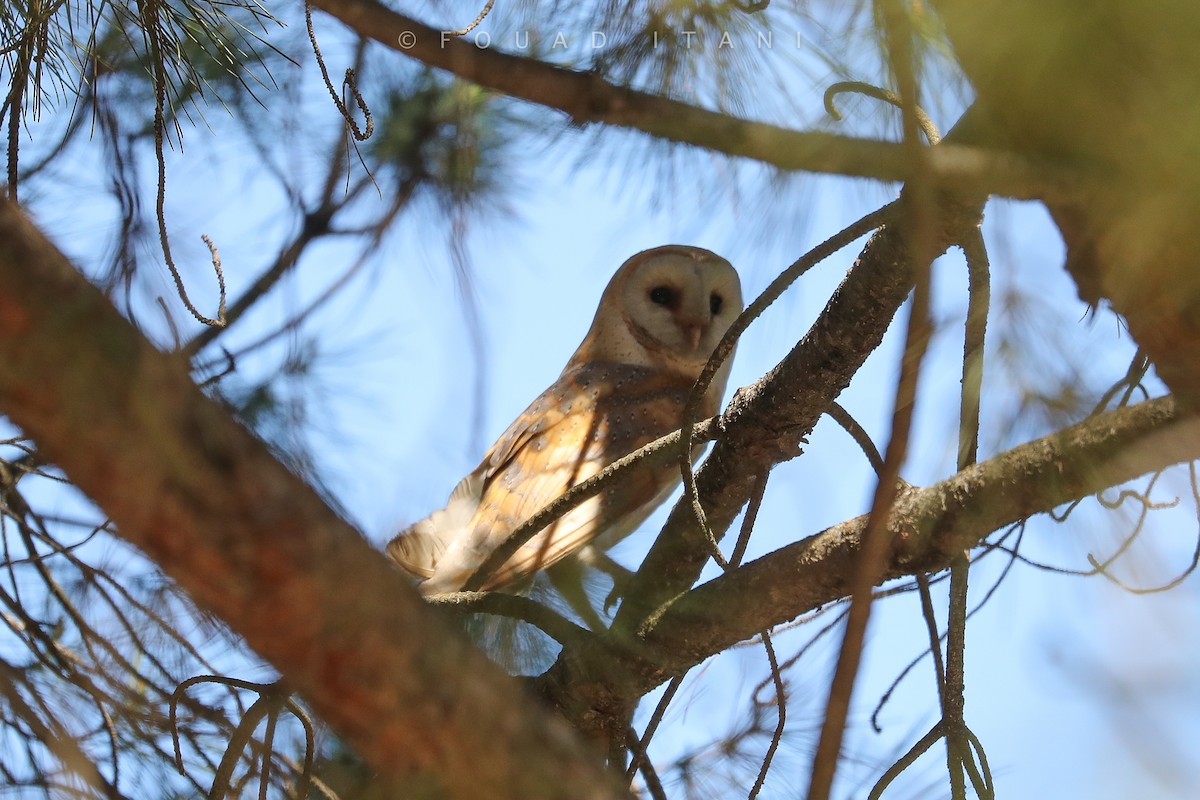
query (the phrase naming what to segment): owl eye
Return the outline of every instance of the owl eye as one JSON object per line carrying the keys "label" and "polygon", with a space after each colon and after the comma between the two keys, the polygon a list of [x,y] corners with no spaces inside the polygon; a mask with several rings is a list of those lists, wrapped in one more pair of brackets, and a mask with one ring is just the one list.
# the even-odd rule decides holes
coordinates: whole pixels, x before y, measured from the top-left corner
{"label": "owl eye", "polygon": [[662,306],[671,307],[677,303],[677,299],[675,291],[671,288],[664,285],[660,285],[651,289],[648,296],[652,303]]}
{"label": "owl eye", "polygon": [[721,295],[715,292],[710,295],[710,311],[714,316],[719,315],[723,307],[724,301]]}

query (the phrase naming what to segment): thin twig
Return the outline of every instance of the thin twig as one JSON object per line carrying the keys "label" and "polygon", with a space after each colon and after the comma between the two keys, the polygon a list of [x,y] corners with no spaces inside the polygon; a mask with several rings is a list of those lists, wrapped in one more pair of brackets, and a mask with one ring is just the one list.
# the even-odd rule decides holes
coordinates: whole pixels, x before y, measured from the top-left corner
{"label": "thin twig", "polygon": [[[978,455],[984,350],[990,299],[990,265],[987,250],[980,230],[977,226],[967,232],[962,243],[968,269],[968,309],[964,337],[957,469],[961,472],[976,463]],[[966,790],[963,770],[972,763],[965,719],[965,643],[970,563],[966,554],[962,552],[952,561],[946,645],[946,669],[940,691],[951,795],[954,800],[965,800]]]}
{"label": "thin twig", "polygon": [[945,667],[942,656],[941,647],[942,636],[939,632],[938,625],[932,602],[929,578],[924,572],[915,576],[919,592],[923,617],[926,625],[930,643],[930,651],[933,657],[939,695],[944,703],[943,687],[945,682]]}
{"label": "thin twig", "polygon": [[464,36],[476,28],[488,15],[494,6],[495,0],[486,0],[486,4],[473,21],[465,27],[459,30],[447,31],[448,35],[459,36]]}
{"label": "thin twig", "polygon": [[747,549],[750,536],[756,523],[770,473],[765,471],[759,475],[754,487],[743,521],[735,547],[729,558],[727,570],[736,568],[740,565]]}
{"label": "thin twig", "polygon": [[868,795],[868,800],[879,800],[887,786],[893,781],[936,743],[941,736],[941,724],[940,720],[916,743],[899,759],[888,768],[873,787]]}
{"label": "thin twig", "polygon": [[678,675],[668,683],[654,710],[638,743],[638,748],[633,753],[633,757],[625,775],[626,783],[630,782],[643,761],[647,758],[647,749],[652,738],[663,718],[667,708],[684,681],[685,675]]}
{"label": "thin twig", "polygon": [[771,675],[775,685],[777,714],[777,724],[772,736],[771,742],[761,764],[756,780],[748,796],[748,800],[754,800],[761,790],[773,759],[781,742],[786,722],[786,691],[779,665],[769,632],[765,630],[760,635],[768,657]]}
{"label": "thin twig", "polygon": [[164,151],[165,143],[166,67],[162,50],[160,21],[158,15],[157,0],[144,0],[140,4],[144,32],[149,46],[155,93],[154,133],[157,174],[156,213],[161,248],[165,262],[174,281],[177,293],[187,309],[197,321],[211,328],[225,327],[226,295],[225,283],[219,256],[210,238],[206,235],[202,236],[210,251],[219,289],[219,305],[216,319],[209,318],[199,312],[190,299],[171,252],[165,217],[166,172]]}
{"label": "thin twig", "polygon": [[965,680],[965,640],[969,571],[969,563],[965,555],[960,555],[951,565],[949,616],[947,631],[945,684],[942,693],[943,732],[946,739],[947,761],[950,783],[951,795],[954,800],[965,800],[966,792],[963,769],[970,759],[970,752],[965,739],[966,724],[964,716],[965,708],[964,686]]}
{"label": "thin twig", "polygon": [[626,739],[628,748],[633,755],[633,761],[630,769],[626,771],[628,781],[632,779],[632,773],[637,770],[641,770],[646,789],[650,794],[652,800],[667,800],[667,796],[656,770],[647,755],[643,742],[637,735],[636,731],[631,726],[627,731]]}
{"label": "thin twig", "polygon": [[1132,358],[1125,375],[1104,393],[1093,408],[1090,416],[1094,416],[1104,410],[1115,395],[1124,390],[1119,406],[1127,405],[1131,399],[1133,391],[1139,386],[1150,368],[1149,356],[1139,347]]}
{"label": "thin twig", "polygon": [[896,494],[900,468],[906,459],[920,369],[930,336],[930,266],[935,253],[933,222],[934,200],[932,182],[927,178],[925,149],[918,140],[918,125],[914,111],[918,101],[911,47],[911,31],[899,0],[884,3],[888,53],[900,92],[906,150],[917,166],[914,177],[904,189],[909,194],[904,219],[907,241],[915,273],[915,284],[893,407],[892,430],[862,541],[862,546],[851,585],[851,603],[839,656],[827,700],[826,711],[809,784],[809,800],[828,800],[838,764],[851,699],[860,666],[872,602],[872,588],[881,580],[891,543],[886,526]]}
{"label": "thin twig", "polygon": [[699,527],[704,532],[716,557],[720,557],[715,535],[708,524],[705,512],[700,504],[694,469],[689,455],[692,442],[690,431],[694,420],[698,417],[702,401],[717,372],[731,354],[744,331],[800,277],[810,269],[857,239],[892,220],[897,204],[890,203],[856,221],[805,254],[781,273],[735,320],[719,342],[693,386],[682,416],[683,435],[679,461],[684,488],[685,498]]}
{"label": "thin twig", "polygon": [[843,428],[860,447],[877,475],[881,473],[883,468],[883,458],[872,440],[865,430],[847,410],[837,402],[833,402],[827,411],[828,415]]}
{"label": "thin twig", "polygon": [[[843,116],[834,102],[834,98],[839,94],[850,92],[861,94],[881,100],[899,108],[904,108],[899,95],[884,88],[860,81],[842,81],[830,85],[824,93],[823,100],[826,111],[834,120],[841,121]],[[913,110],[918,125],[930,145],[937,145],[941,140],[941,135],[929,115],[917,105]]]}
{"label": "thin twig", "polygon": [[312,17],[311,1],[305,0],[305,19],[310,42],[325,84],[339,112],[343,117],[356,140],[365,141],[373,135],[374,125],[372,114],[358,88],[354,70],[347,67],[342,85],[349,90],[365,119],[365,129],[360,129],[352,114],[335,89],[331,80],[316,38]]}
{"label": "thin twig", "polygon": [[[1122,581],[1108,571],[1107,567],[1111,564],[1111,560],[1101,563],[1092,554],[1088,554],[1087,559],[1092,565],[1095,573],[1099,574],[1124,590],[1138,595],[1162,592],[1172,589],[1179,585],[1192,574],[1200,563],[1200,532],[1198,532],[1197,540],[1190,563],[1177,577],[1162,585],[1146,588],[1133,587]],[[1198,525],[1200,523],[1200,488],[1197,484],[1196,462],[1189,462],[1189,478]]]}

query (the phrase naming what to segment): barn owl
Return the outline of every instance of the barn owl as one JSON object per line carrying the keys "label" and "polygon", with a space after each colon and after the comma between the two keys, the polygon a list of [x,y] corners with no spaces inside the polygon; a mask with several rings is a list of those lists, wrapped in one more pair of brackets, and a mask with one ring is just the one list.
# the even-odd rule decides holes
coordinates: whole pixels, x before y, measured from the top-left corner
{"label": "barn owl", "polygon": [[[635,254],[618,269],[603,293],[591,328],[557,380],[518,417],[486,454],[481,464],[455,487],[445,508],[400,532],[387,546],[388,555],[403,569],[424,581],[419,588],[426,595],[457,591],[514,529],[567,489],[596,474],[613,461],[678,428],[690,389],[719,341],[743,307],[739,277],[728,261],[707,250],[670,244]],[[529,540],[485,582],[483,589],[500,589],[551,565],[588,544],[606,549],[634,530],[679,482],[678,468],[672,463],[655,468],[636,466],[606,491],[586,501]],[[716,413],[728,379],[728,359],[708,388],[701,406],[701,419]]]}

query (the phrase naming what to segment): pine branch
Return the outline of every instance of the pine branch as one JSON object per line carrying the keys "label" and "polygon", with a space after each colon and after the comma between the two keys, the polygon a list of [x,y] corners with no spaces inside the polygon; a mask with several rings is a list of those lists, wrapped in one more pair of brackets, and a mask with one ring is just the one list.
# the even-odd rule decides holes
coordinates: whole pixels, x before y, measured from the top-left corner
{"label": "pine branch", "polygon": [[229,622],[400,796],[421,785],[449,798],[613,798],[627,796],[565,725],[512,688],[513,684],[407,587],[387,561],[221,408],[192,385],[184,358],[157,351],[23,216],[14,203],[0,199],[0,409],[37,442],[39,450],[112,517],[122,535],[155,561],[203,607]]}
{"label": "pine branch", "polygon": [[[598,73],[577,71],[533,59],[506,54],[494,47],[482,48],[389,9],[374,0],[313,0],[313,4],[358,32],[419,61],[496,91],[564,112],[575,126],[597,123],[641,131],[658,138],[760,161],[783,169],[902,181],[913,177],[914,166],[902,143],[860,139],[814,131],[799,131],[731,116],[611,83]],[[939,187],[957,192],[995,194],[1025,199],[1079,196],[1086,179],[1083,172],[1061,163],[1038,162],[1003,151],[947,142],[929,152],[926,175]]]}
{"label": "pine branch", "polygon": [[[936,485],[901,492],[886,527],[897,547],[885,575],[885,580],[948,568],[953,557],[980,545],[989,534],[1010,524],[1156,470],[1200,456],[1200,429],[1195,418],[1187,418],[1170,396],[1096,416],[1048,436],[1028,442],[971,467]],[[865,514],[775,551],[692,590],[666,606],[643,637],[644,646],[663,657],[664,680],[755,634],[846,596],[866,521]]]}

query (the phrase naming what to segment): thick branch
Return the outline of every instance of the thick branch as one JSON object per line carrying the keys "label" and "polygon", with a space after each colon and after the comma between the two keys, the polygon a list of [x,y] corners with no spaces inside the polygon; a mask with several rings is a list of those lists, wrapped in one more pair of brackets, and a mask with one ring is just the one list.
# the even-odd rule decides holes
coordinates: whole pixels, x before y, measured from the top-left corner
{"label": "thick branch", "polygon": [[[697,484],[712,532],[719,540],[752,493],[757,476],[796,454],[795,443],[808,434],[880,343],[895,314],[913,287],[913,264],[902,226],[888,225],[871,236],[854,265],[807,334],[780,363],[753,385],[739,390],[723,417],[725,430],[697,475]],[[613,629],[619,635],[629,637],[659,607],[693,586],[710,554],[704,533],[696,528],[691,508],[678,503],[644,562],[615,619]],[[937,255],[978,225],[985,198],[941,194],[937,198],[927,256]],[[980,134],[978,116],[970,109],[947,135],[946,140],[972,143]],[[900,203],[911,202],[903,192]]]}
{"label": "thick branch", "polygon": [[[855,375],[869,353],[879,345],[893,317],[911,289],[913,280],[908,247],[896,226],[886,226],[870,238],[861,255],[812,328],[783,361],[752,386],[738,391],[723,418],[725,430],[697,475],[698,492],[714,535],[719,539],[750,496],[759,476],[796,453],[796,446]],[[581,728],[602,728],[612,720],[619,720],[658,677],[648,678],[639,657],[627,658],[626,647],[637,649],[640,630],[660,608],[692,587],[711,553],[704,533],[698,529],[690,506],[678,503],[627,591],[616,616],[608,643],[592,642],[565,647],[557,664],[539,681],[539,688]],[[944,250],[961,232],[979,223],[983,200],[942,195],[937,203],[936,251]],[[978,135],[976,116],[968,112],[948,136],[969,143]]]}
{"label": "thick branch", "polygon": [[[943,569],[962,551],[977,546],[993,530],[1149,472],[1200,455],[1200,419],[1181,416],[1173,399],[1163,398],[1097,417],[1014,449],[968,469],[936,485],[903,493],[893,508],[888,527],[899,544],[882,580]],[[563,660],[537,684],[582,725],[603,728],[605,720],[665,681],[741,641],[847,595],[867,519],[864,515],[782,548],[679,596],[648,622],[638,640],[583,641],[565,648]],[[573,686],[563,684],[566,675],[576,681]]]}
{"label": "thick branch", "polygon": [[[819,418],[857,372],[868,355],[879,345],[894,315],[911,290],[913,279],[907,244],[895,225],[883,228],[870,238],[859,258],[808,333],[782,361],[755,384],[739,391],[724,414],[725,431],[696,477],[712,531],[719,539],[748,499],[758,475],[796,454],[795,445],[814,428]],[[694,584],[709,556],[709,548],[686,503],[677,504],[638,573],[639,579],[620,608],[613,629],[625,635],[632,633],[654,610]],[[977,221],[981,206],[946,199],[939,209],[943,218],[936,250],[943,251],[953,239],[952,231]]]}
{"label": "thick branch", "polygon": [[[802,132],[742,119],[613,84],[596,73],[571,70],[534,59],[505,54],[495,47],[482,48],[390,10],[374,0],[313,0],[313,5],[334,16],[355,31],[433,67],[444,69],[463,79],[515,97],[565,112],[576,125],[597,122],[637,130],[666,140],[693,145],[729,155],[750,158],[785,169],[902,181],[912,178],[914,166],[903,144],[859,139],[818,132]],[[1058,163],[1038,163],[1005,153],[948,142],[930,152],[925,172],[937,185],[952,191],[1005,195],[1025,199],[1053,196],[1076,196],[1083,175]]]}
{"label": "thick branch", "polygon": [[39,449],[115,520],[122,535],[152,558],[202,606],[222,617],[283,675],[386,781],[405,784],[404,792],[464,798],[608,798],[624,796],[562,722],[542,713],[412,591],[364,540],[189,380],[186,360],[154,350],[24,217],[12,202],[0,200],[0,407],[38,443]]}
{"label": "thick branch", "polygon": [[[780,364],[751,386],[738,391],[723,418],[724,432],[697,474],[697,486],[712,530],[719,539],[750,496],[759,475],[796,454],[796,448],[882,339],[894,315],[912,288],[912,274],[904,239],[892,225],[875,234],[810,331]],[[558,661],[538,682],[539,689],[579,727],[600,736],[622,735],[623,729],[608,728],[622,720],[645,691],[660,682],[661,671],[652,663],[657,659],[640,657],[640,628],[663,606],[692,587],[710,555],[709,542],[696,525],[689,503],[678,503],[626,593],[606,642],[588,641],[565,646]],[[946,197],[939,206],[945,226],[939,234],[942,249],[951,240],[948,231],[977,222],[981,203],[963,203]]]}
{"label": "thick branch", "polygon": [[[899,544],[885,579],[947,568],[953,556],[980,544],[989,533],[1019,520],[1179,462],[1200,457],[1200,422],[1194,417],[1182,418],[1173,398],[1161,398],[1089,419],[1059,432],[1022,445],[969,468],[936,485],[903,493],[894,507],[887,527]],[[645,634],[644,643],[656,656],[664,680],[743,640],[846,595],[866,521],[864,515],[785,547],[692,590],[667,606]]]}

